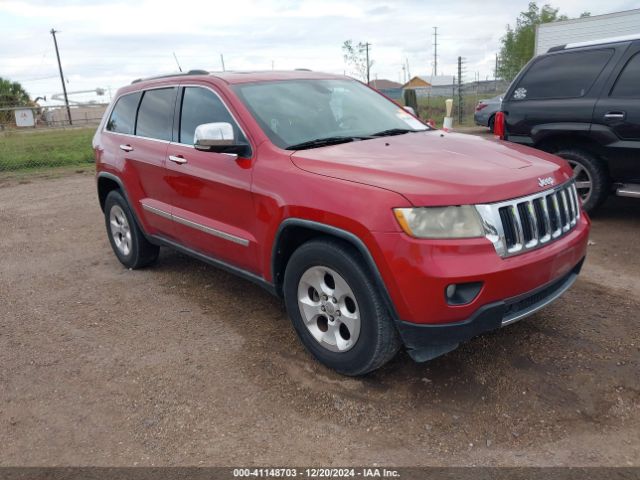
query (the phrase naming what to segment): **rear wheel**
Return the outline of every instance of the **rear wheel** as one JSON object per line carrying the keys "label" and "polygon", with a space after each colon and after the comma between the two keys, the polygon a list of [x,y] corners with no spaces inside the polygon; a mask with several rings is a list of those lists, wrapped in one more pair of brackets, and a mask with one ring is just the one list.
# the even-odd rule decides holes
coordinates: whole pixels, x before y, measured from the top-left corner
{"label": "rear wheel", "polygon": [[580,150],[572,149],[563,149],[554,153],[565,159],[573,169],[574,177],[578,194],[582,201],[584,210],[588,212],[592,212],[605,201],[609,193],[610,187],[610,181],[605,167],[601,161],[592,154]]}
{"label": "rear wheel", "polygon": [[115,254],[119,261],[128,268],[136,269],[149,265],[157,259],[159,252],[159,247],[150,243],[139,228],[126,201],[119,191],[113,190],[106,197],[104,210],[106,227],[110,243]]}
{"label": "rear wheel", "polygon": [[359,255],[351,246],[327,239],[309,241],[294,252],[287,265],[284,281],[284,294],[286,307],[295,329],[304,346],[323,364],[345,375],[361,375],[377,369],[393,358],[400,346],[398,335],[378,289],[371,281],[371,276]]}
{"label": "rear wheel", "polygon": [[495,132],[494,131],[495,119],[495,115],[492,115],[489,119],[488,123],[488,127],[489,127],[491,133]]}

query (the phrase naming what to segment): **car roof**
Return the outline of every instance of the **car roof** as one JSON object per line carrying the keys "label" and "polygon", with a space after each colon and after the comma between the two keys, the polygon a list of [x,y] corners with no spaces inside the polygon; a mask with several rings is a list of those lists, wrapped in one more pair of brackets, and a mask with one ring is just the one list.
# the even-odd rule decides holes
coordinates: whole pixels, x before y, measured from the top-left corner
{"label": "car roof", "polygon": [[228,84],[236,84],[256,82],[277,81],[303,79],[346,79],[347,77],[340,75],[330,74],[303,69],[289,71],[276,71],[272,70],[262,71],[236,71],[210,72],[203,70],[191,70],[187,72],[180,72],[133,80],[132,84],[137,84],[155,80],[169,80],[173,78],[192,77],[212,77],[222,81]]}
{"label": "car roof", "polygon": [[629,41],[640,40],[640,32],[635,34],[615,37],[606,38],[595,40],[576,42],[555,46],[550,48],[547,52],[552,52],[577,48],[602,45],[614,43],[629,42]]}

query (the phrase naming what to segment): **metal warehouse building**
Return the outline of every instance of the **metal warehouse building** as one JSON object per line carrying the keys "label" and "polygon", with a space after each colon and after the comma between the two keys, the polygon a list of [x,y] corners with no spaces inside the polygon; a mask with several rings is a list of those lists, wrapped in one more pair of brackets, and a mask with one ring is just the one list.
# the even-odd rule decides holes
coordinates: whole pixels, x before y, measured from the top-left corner
{"label": "metal warehouse building", "polygon": [[535,50],[536,55],[547,52],[549,48],[570,43],[603,39],[634,34],[640,34],[640,9],[636,9],[614,13],[542,24],[537,27]]}

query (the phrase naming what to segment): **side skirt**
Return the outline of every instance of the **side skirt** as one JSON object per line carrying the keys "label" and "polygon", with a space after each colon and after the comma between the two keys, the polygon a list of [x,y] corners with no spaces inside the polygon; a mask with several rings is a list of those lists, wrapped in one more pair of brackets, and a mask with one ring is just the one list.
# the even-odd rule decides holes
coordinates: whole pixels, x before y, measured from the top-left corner
{"label": "side skirt", "polygon": [[147,237],[151,243],[161,246],[168,247],[186,255],[190,256],[211,265],[250,281],[255,284],[263,288],[274,296],[278,296],[274,285],[263,278],[248,271],[241,269],[223,261],[196,251],[173,241],[157,235],[149,235]]}

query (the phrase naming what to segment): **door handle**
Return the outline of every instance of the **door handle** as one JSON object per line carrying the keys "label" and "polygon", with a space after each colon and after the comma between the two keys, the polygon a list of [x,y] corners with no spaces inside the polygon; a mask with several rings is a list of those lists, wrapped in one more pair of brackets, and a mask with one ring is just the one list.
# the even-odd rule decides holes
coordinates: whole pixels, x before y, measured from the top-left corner
{"label": "door handle", "polygon": [[133,150],[134,148],[130,145],[126,144],[122,144],[118,147],[122,150],[126,152],[129,152]]}
{"label": "door handle", "polygon": [[183,164],[187,163],[187,159],[181,156],[175,156],[171,155],[167,158],[171,161],[177,164]]}
{"label": "door handle", "polygon": [[619,111],[614,111],[610,112],[607,112],[604,116],[605,119],[624,119],[625,117],[625,112]]}

